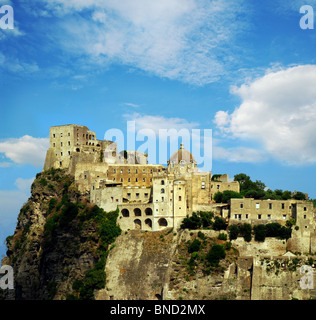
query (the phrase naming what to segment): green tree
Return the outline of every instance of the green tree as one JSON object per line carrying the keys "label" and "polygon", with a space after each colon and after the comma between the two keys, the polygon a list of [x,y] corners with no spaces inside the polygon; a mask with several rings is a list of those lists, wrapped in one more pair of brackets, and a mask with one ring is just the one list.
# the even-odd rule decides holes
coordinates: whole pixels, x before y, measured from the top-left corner
{"label": "green tree", "polygon": [[194,239],[194,240],[189,246],[188,251],[189,253],[198,252],[200,249],[201,245],[201,241],[197,240],[199,239]]}
{"label": "green tree", "polygon": [[226,222],[223,218],[219,217],[215,217],[215,220],[213,224],[213,229],[218,231],[221,230],[226,230],[227,226]]}
{"label": "green tree", "polygon": [[306,200],[306,196],[305,194],[301,192],[297,192],[297,193],[293,195],[293,199],[300,200]]}
{"label": "green tree", "polygon": [[237,225],[231,225],[231,227],[230,225],[228,229],[229,231],[229,236],[230,240],[234,240],[237,239],[237,238],[239,234],[239,229]]}
{"label": "green tree", "polygon": [[259,225],[258,225],[253,228],[254,230],[255,236],[255,240],[261,242],[263,242],[265,240],[266,234],[266,229],[265,225],[261,224]]}
{"label": "green tree", "polygon": [[226,258],[225,247],[221,245],[215,244],[209,251],[207,254],[206,258],[210,265],[216,267],[220,264],[219,263],[220,260]]}
{"label": "green tree", "polygon": [[247,223],[245,223],[239,226],[239,233],[243,236],[245,241],[250,242],[252,238],[252,229],[251,224]]}
{"label": "green tree", "polygon": [[222,195],[222,203],[228,203],[230,199],[235,198],[243,198],[243,197],[240,193],[233,191],[229,190],[225,190]]}

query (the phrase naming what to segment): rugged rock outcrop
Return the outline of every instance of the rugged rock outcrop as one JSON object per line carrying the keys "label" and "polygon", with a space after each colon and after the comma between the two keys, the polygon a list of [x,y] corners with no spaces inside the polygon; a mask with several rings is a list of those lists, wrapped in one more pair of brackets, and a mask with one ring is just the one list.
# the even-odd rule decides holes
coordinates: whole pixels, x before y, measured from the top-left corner
{"label": "rugged rock outcrop", "polygon": [[[293,239],[286,240],[268,239],[261,243],[254,241],[246,242],[241,237],[230,242],[225,231],[203,230],[192,231],[167,229],[155,232],[149,232],[137,230],[122,232],[117,224],[118,212],[106,212],[89,202],[87,195],[80,194],[72,178],[63,171],[51,169],[38,174],[32,186],[30,198],[20,211],[15,234],[7,238],[7,257],[3,259],[2,264],[11,265],[14,271],[14,290],[0,290],[1,298],[26,300],[31,299],[131,299],[135,300],[170,299],[200,300],[207,299],[238,299],[274,299],[278,300],[315,298],[314,281],[315,256],[298,253],[290,254],[287,250]],[[310,273],[301,273],[302,266],[309,266]],[[304,277],[312,281],[303,285],[300,280]]]}

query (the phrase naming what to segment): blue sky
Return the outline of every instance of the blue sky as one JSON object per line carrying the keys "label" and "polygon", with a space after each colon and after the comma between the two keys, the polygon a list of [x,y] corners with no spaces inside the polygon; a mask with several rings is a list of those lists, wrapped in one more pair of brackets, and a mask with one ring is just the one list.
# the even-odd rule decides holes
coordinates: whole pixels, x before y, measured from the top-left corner
{"label": "blue sky", "polygon": [[30,194],[30,186],[37,172],[41,171],[47,147],[50,126],[74,123],[88,126],[102,140],[107,129],[116,128],[126,133],[127,121],[134,120],[138,129],[164,129],[213,129],[212,173],[228,173],[231,177],[240,172],[247,173],[254,180],[262,180],[270,189],[297,190],[309,193],[311,198],[316,198],[314,183],[316,174],[316,30],[301,30],[299,23],[301,18],[300,7],[306,3],[316,8],[316,1],[255,0],[133,0],[48,0],[20,1],[0,0],[0,5],[10,5],[14,10],[14,29],[0,30],[0,204],[0,255],[4,253],[3,240],[14,231],[19,210]]}

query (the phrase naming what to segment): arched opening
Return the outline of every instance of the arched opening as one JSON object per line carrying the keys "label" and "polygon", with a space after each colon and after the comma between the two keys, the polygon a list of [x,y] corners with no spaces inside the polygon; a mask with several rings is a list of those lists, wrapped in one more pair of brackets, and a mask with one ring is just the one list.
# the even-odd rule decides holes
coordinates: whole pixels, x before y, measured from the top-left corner
{"label": "arched opening", "polygon": [[137,219],[135,219],[134,222],[134,228],[140,230],[141,230],[141,220]]}
{"label": "arched opening", "polygon": [[161,185],[164,185],[165,184],[164,180],[161,180]]}
{"label": "arched opening", "polygon": [[134,215],[137,216],[141,216],[141,210],[139,208],[135,208],[134,211]]}
{"label": "arched opening", "polygon": [[147,230],[152,230],[152,220],[150,219],[146,219],[145,222],[145,226]]}
{"label": "arched opening", "polygon": [[127,209],[122,209],[122,211],[121,212],[123,217],[129,217],[129,210]]}
{"label": "arched opening", "polygon": [[165,193],[165,189],[162,188],[161,191],[162,194]]}
{"label": "arched opening", "polygon": [[147,216],[151,216],[153,213],[151,208],[147,208],[145,209],[145,213]]}
{"label": "arched opening", "polygon": [[164,218],[160,218],[158,221],[159,228],[167,227],[168,225],[168,223],[166,219]]}
{"label": "arched opening", "polygon": [[80,152],[80,148],[78,148],[77,147],[76,152]]}

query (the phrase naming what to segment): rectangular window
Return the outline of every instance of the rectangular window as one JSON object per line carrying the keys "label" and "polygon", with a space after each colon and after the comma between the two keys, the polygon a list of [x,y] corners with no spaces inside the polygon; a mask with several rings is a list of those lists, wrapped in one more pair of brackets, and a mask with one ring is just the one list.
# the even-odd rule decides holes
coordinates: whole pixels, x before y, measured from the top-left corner
{"label": "rectangular window", "polygon": [[70,141],[68,141],[68,146],[70,146]]}
{"label": "rectangular window", "polygon": [[135,182],[138,182],[138,178],[135,178]]}
{"label": "rectangular window", "polygon": [[144,194],[145,198],[148,198],[148,193],[146,193]]}
{"label": "rectangular window", "polygon": [[143,174],[145,174],[145,169],[143,169]]}
{"label": "rectangular window", "polygon": [[131,178],[128,178],[128,182],[131,182]]}
{"label": "rectangular window", "polygon": [[63,146],[63,142],[61,142],[61,146]]}
{"label": "rectangular window", "polygon": [[182,199],[180,195],[179,197],[179,201],[183,200]]}
{"label": "rectangular window", "polygon": [[129,199],[131,198],[131,193],[127,193],[128,200]]}
{"label": "rectangular window", "polygon": [[121,178],[120,181],[123,182],[123,178]]}
{"label": "rectangular window", "polygon": [[143,178],[143,182],[147,181],[145,180],[147,179]]}
{"label": "rectangular window", "polygon": [[272,203],[269,203],[269,208],[271,211],[272,207]]}
{"label": "rectangular window", "polygon": [[55,143],[53,143],[53,147],[55,147]]}
{"label": "rectangular window", "polygon": [[285,208],[285,204],[283,203],[282,203],[282,210],[286,209]]}
{"label": "rectangular window", "polygon": [[307,209],[308,208],[304,207],[304,211],[307,211]]}
{"label": "rectangular window", "polygon": [[138,169],[136,169],[135,171],[136,175],[138,173]]}
{"label": "rectangular window", "polygon": [[114,168],[113,173],[116,173],[116,169],[115,170]]}
{"label": "rectangular window", "polygon": [[128,169],[128,173],[130,174],[130,169]]}
{"label": "rectangular window", "polygon": [[284,215],[283,216],[283,220],[286,220],[286,217],[288,216]]}
{"label": "rectangular window", "polygon": [[304,215],[304,219],[306,219],[306,217],[308,216]]}
{"label": "rectangular window", "polygon": [[260,208],[260,204],[258,203],[256,203],[256,209],[259,209]]}
{"label": "rectangular window", "polygon": [[242,210],[243,206],[243,203],[240,203],[240,207]]}
{"label": "rectangular window", "polygon": [[53,134],[53,138],[55,138],[55,134]]}
{"label": "rectangular window", "polygon": [[136,198],[139,199],[139,193],[136,193]]}
{"label": "rectangular window", "polygon": [[261,214],[258,214],[258,218],[260,221],[261,217]]}
{"label": "rectangular window", "polygon": [[70,136],[70,133],[68,133],[68,136]]}
{"label": "rectangular window", "polygon": [[205,189],[205,182],[203,180],[201,183],[201,189]]}
{"label": "rectangular window", "polygon": [[248,219],[248,214],[247,215],[246,213],[245,218]]}
{"label": "rectangular window", "polygon": [[217,189],[220,189],[220,185],[217,185]]}

